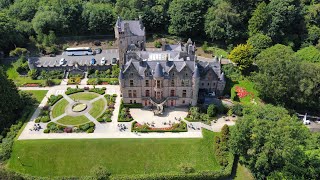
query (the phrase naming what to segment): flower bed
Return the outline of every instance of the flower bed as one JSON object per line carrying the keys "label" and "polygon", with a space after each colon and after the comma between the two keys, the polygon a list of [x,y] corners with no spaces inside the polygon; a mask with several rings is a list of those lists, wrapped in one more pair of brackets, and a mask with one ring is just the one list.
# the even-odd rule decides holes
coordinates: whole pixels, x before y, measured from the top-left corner
{"label": "flower bed", "polygon": [[56,95],[51,95],[48,100],[48,104],[51,106],[52,106],[58,101],[62,98],[64,97],[62,95],[54,96]]}
{"label": "flower bed", "polygon": [[53,122],[51,122],[47,124],[47,129],[44,130],[44,133],[83,133],[81,132],[93,133],[95,128],[95,124],[92,122],[87,123],[82,125],[70,127],[65,126],[57,124]]}
{"label": "flower bed", "polygon": [[247,96],[251,96],[252,99],[254,96],[254,94],[250,92],[248,92],[245,88],[238,86],[236,86],[235,89],[236,92],[238,97],[241,98],[243,98]]}
{"label": "flower bed", "polygon": [[84,92],[84,89],[76,88],[72,88],[68,87],[66,92],[64,93],[67,95],[68,95],[80,92]]}
{"label": "flower bed", "polygon": [[105,94],[105,92],[106,88],[104,87],[102,88],[95,88],[89,89],[89,92],[93,92],[97,93],[101,95]]}
{"label": "flower bed", "polygon": [[41,85],[42,84],[34,83],[27,83],[22,86],[27,87],[40,87]]}
{"label": "flower bed", "polygon": [[186,123],[182,121],[179,123],[174,123],[172,126],[163,128],[155,128],[151,127],[146,124],[139,124],[138,122],[134,121],[132,124],[132,132],[140,132],[144,133],[153,132],[187,132],[187,125]]}
{"label": "flower bed", "polygon": [[113,114],[114,109],[114,105],[116,100],[117,95],[116,94],[112,95],[106,94],[104,97],[106,98],[107,102],[108,109],[98,118],[97,119],[98,122],[110,122],[112,121],[111,118]]}
{"label": "flower bed", "polygon": [[68,79],[68,83],[66,84],[71,85],[78,84],[76,85],[80,84],[81,80],[81,78],[79,77],[72,77]]}

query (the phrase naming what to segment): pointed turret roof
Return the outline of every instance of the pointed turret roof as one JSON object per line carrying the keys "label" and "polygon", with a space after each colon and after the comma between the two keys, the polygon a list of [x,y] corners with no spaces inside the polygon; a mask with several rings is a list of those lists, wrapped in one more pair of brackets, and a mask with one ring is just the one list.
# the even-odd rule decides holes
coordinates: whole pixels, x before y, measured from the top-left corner
{"label": "pointed turret roof", "polygon": [[194,78],[200,78],[200,73],[197,65],[196,65],[194,70],[193,77]]}
{"label": "pointed turret roof", "polygon": [[157,78],[159,77],[163,77],[164,76],[163,69],[160,63],[158,62],[156,65],[155,69],[154,74],[153,76]]}

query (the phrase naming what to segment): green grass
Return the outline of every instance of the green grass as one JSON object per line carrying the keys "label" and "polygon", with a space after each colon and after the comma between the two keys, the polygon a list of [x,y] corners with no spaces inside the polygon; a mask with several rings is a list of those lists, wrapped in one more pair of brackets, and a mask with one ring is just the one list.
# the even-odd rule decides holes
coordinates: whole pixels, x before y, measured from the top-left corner
{"label": "green grass", "polygon": [[[160,173],[163,172],[180,172],[179,164],[192,164],[197,171],[206,170],[221,170],[216,160],[213,149],[213,139],[214,133],[203,129],[204,138],[184,139],[105,139],[49,140],[34,140],[16,141],[14,145],[12,154],[8,164],[9,169],[23,173],[39,176],[82,176],[89,175],[91,168],[100,165],[105,166],[113,175],[126,174]],[[18,161],[19,156],[24,166]]]}
{"label": "green grass", "polygon": [[228,55],[228,52],[220,48],[216,47],[208,47],[208,51],[211,51],[212,52],[214,56],[216,56],[220,57],[222,55],[225,59]]}
{"label": "green grass", "polygon": [[106,105],[105,101],[102,99],[100,99],[92,103],[92,107],[89,112],[89,114],[95,118],[98,118],[103,112]]}
{"label": "green grass", "polygon": [[[259,98],[259,94],[258,91],[254,89],[254,83],[248,80],[241,80],[236,83],[235,83],[231,89],[231,100],[236,95],[235,88],[237,86],[239,86],[244,88],[249,92],[254,94],[253,99],[256,100],[254,101],[258,103],[262,100]],[[239,98],[241,103],[244,104],[251,104],[251,96],[249,95],[243,98]]]}
{"label": "green grass", "polygon": [[235,175],[234,179],[237,180],[254,180],[253,176],[252,175],[249,170],[245,167],[243,166],[239,163],[237,167],[236,175]]}
{"label": "green grass", "polygon": [[62,98],[64,99],[59,100],[54,106],[52,110],[52,117],[55,118],[65,113],[65,109],[69,103],[66,99]]}
{"label": "green grass", "polygon": [[88,92],[80,92],[82,93],[77,93],[70,95],[71,100],[72,99],[79,100],[91,100],[96,98],[99,97],[99,94]]}
{"label": "green grass", "polygon": [[89,119],[83,115],[81,116],[75,116],[77,117],[69,116],[65,116],[62,118],[56,121],[59,123],[66,125],[79,125],[89,122]]}
{"label": "green grass", "polygon": [[[2,65],[6,71],[7,74],[9,79],[12,79],[17,86],[22,86],[27,83],[31,83],[44,84],[44,81],[46,80],[34,80],[29,77],[20,77],[18,72],[16,70],[19,66],[20,65],[18,61],[16,61],[9,65],[7,63],[6,65],[2,64]],[[61,82],[61,80],[59,79],[52,79],[52,81],[56,84],[60,84]]]}
{"label": "green grass", "polygon": [[39,103],[42,101],[46,94],[47,94],[48,90],[24,90],[24,91],[32,94],[32,98],[33,96],[37,101]]}

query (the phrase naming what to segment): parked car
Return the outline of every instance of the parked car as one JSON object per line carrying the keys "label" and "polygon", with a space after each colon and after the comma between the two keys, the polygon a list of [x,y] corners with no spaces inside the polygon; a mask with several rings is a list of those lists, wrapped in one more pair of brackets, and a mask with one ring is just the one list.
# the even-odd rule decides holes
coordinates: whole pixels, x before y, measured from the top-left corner
{"label": "parked car", "polygon": [[90,62],[91,65],[93,65],[97,62],[96,61],[93,57]]}
{"label": "parked car", "polygon": [[111,62],[111,64],[116,64],[117,63],[117,59],[115,58],[113,58]]}
{"label": "parked car", "polygon": [[102,53],[102,49],[100,48],[96,48],[98,49],[95,49],[96,54],[98,54]]}
{"label": "parked car", "polygon": [[207,94],[212,97],[216,95],[215,94],[214,92],[211,92]]}
{"label": "parked car", "polygon": [[106,58],[104,57],[102,57],[101,61],[101,65],[107,64],[106,63]]}
{"label": "parked car", "polygon": [[62,65],[65,63],[65,59],[63,58],[61,58],[59,64]]}

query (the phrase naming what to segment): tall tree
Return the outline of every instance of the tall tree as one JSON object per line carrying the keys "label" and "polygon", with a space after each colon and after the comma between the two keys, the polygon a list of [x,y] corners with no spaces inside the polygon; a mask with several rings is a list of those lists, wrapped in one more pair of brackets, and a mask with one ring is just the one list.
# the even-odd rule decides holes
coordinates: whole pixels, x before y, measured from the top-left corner
{"label": "tall tree", "polygon": [[259,33],[258,33],[248,39],[247,42],[248,44],[252,45],[253,49],[253,54],[254,56],[258,55],[261,51],[271,46],[272,46],[272,40],[269,36]]}
{"label": "tall tree", "polygon": [[88,29],[89,31],[95,33],[104,33],[113,31],[113,29],[115,21],[115,17],[113,9],[111,5],[109,4],[100,4],[102,3],[96,4],[90,3],[86,3],[82,14],[83,18],[88,24],[87,23]]}
{"label": "tall tree", "polygon": [[185,37],[198,35],[202,33],[203,31],[204,24],[204,20],[203,15],[204,15],[206,10],[207,10],[207,6],[206,1],[202,0],[173,0],[170,4],[168,12],[170,17],[170,20],[169,33],[176,35],[184,36]]}
{"label": "tall tree", "polygon": [[16,0],[14,4],[12,4],[9,8],[9,15],[13,17],[20,19],[18,20],[30,21],[32,20],[37,11],[38,5],[39,0]]}
{"label": "tall tree", "polygon": [[236,63],[240,70],[244,73],[245,73],[248,68],[252,65],[253,59],[252,60],[253,56],[252,46],[249,44],[240,44],[232,50],[228,56],[229,59],[235,63]]}
{"label": "tall tree", "polygon": [[32,21],[33,27],[36,33],[39,34],[49,34],[49,31],[54,30],[52,31],[59,32],[61,31],[61,23],[59,19],[59,15],[57,12],[53,11],[38,11]]}
{"label": "tall tree", "polygon": [[1,83],[0,90],[0,128],[1,132],[4,128],[9,126],[15,122],[17,117],[18,117],[20,110],[23,105],[22,103],[21,105],[21,100],[17,89],[12,80],[9,80],[6,75],[2,68],[0,66],[0,85]]}
{"label": "tall tree", "polygon": [[263,2],[259,4],[253,13],[253,14],[250,20],[249,21],[248,29],[249,31],[249,36],[252,36],[258,33],[261,33],[266,34],[266,29],[268,18],[268,13],[267,4],[264,2]]}
{"label": "tall tree", "polygon": [[239,37],[241,33],[240,31],[241,29],[241,25],[240,14],[237,13],[229,3],[223,1],[216,6],[218,7],[210,7],[207,12],[205,16],[205,31],[208,36],[212,39],[214,40],[225,41],[227,44],[233,41]]}

